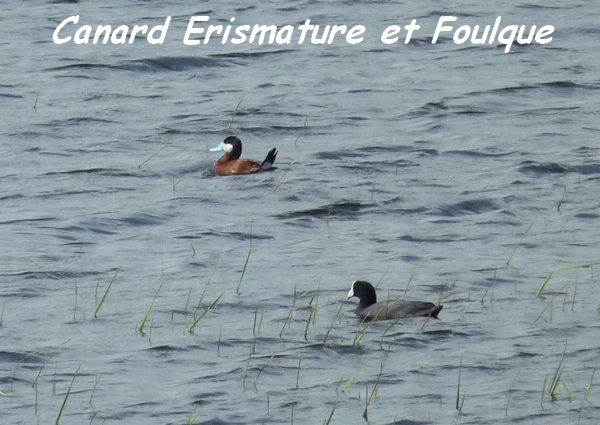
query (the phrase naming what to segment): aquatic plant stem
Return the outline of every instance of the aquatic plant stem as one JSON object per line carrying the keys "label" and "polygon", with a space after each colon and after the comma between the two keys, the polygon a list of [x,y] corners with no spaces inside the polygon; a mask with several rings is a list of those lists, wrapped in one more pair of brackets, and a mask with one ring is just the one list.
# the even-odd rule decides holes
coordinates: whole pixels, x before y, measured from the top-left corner
{"label": "aquatic plant stem", "polygon": [[462,359],[461,357],[459,368],[458,381],[456,398],[455,407],[457,411],[457,415],[456,422],[457,424],[461,415],[466,395],[467,394],[463,394],[461,400],[461,381],[462,363]]}
{"label": "aquatic plant stem", "polygon": [[105,291],[94,313],[94,317],[98,317],[97,316],[101,309],[116,278],[120,270],[121,272],[121,266],[119,266],[116,271],[113,277]]}
{"label": "aquatic plant stem", "polygon": [[564,369],[564,363],[566,356],[567,342],[565,345],[561,359],[552,379],[552,380],[548,389],[548,392],[552,400],[555,401],[559,386],[560,386],[562,373]]}
{"label": "aquatic plant stem", "polygon": [[510,401],[511,403],[513,393],[517,379],[519,378],[521,374],[522,366],[518,369],[517,373],[513,379],[510,386],[508,390],[508,396],[506,405],[505,410],[505,416],[508,416],[508,412]]}
{"label": "aquatic plant stem", "polygon": [[[366,334],[368,329],[369,329],[373,322],[374,321],[371,321],[367,323],[367,324],[363,329],[356,334],[353,343],[354,346],[360,346],[360,344],[362,340]],[[365,322],[361,322],[362,325]]]}
{"label": "aquatic plant stem", "polygon": [[507,267],[509,264],[510,266],[510,262],[518,249],[522,244],[525,237],[526,237],[533,225],[533,224],[534,223],[530,224],[526,231],[516,245],[512,251],[509,257],[506,262]]}
{"label": "aquatic plant stem", "polygon": [[291,322],[291,318],[294,310],[297,297],[296,296],[296,289],[294,286],[293,302],[287,317],[282,327],[279,337],[282,338],[282,335],[285,329],[286,325],[288,325],[288,329]]}
{"label": "aquatic plant stem", "polygon": [[495,285],[497,281],[497,272],[498,268],[497,265],[494,269],[494,274],[492,284],[487,287],[480,301],[482,305],[486,296],[490,290],[492,291],[490,297],[490,305],[493,301],[493,290]]}
{"label": "aquatic plant stem", "polygon": [[162,151],[167,145],[167,143],[164,143],[162,146],[149,157],[137,166],[140,168],[148,162]]}
{"label": "aquatic plant stem", "polygon": [[236,114],[243,100],[243,98],[242,97],[234,109],[232,113],[232,115],[230,123],[228,130],[231,130],[234,120]]}
{"label": "aquatic plant stem", "polygon": [[342,387],[340,390],[341,393],[344,394],[351,384],[352,384],[359,372],[359,369],[357,369],[354,373],[354,374],[350,376],[346,382]]}
{"label": "aquatic plant stem", "polygon": [[310,311],[309,317],[306,323],[304,333],[304,337],[305,341],[308,341],[307,337],[308,331],[309,326],[312,320],[312,322],[314,326],[315,314],[316,316],[317,307],[316,302],[314,307],[312,304],[314,299],[319,299],[314,296],[314,294],[309,303],[308,309],[309,307]]}
{"label": "aquatic plant stem", "polygon": [[239,295],[240,293],[241,286],[246,270],[249,260],[252,251],[252,247],[251,244],[244,264],[240,277],[236,290],[236,295]]}
{"label": "aquatic plant stem", "polygon": [[304,357],[304,355],[302,354],[299,359],[297,372],[296,383],[296,389],[300,388],[299,387],[299,379],[301,364]]}
{"label": "aquatic plant stem", "polygon": [[331,412],[326,420],[325,419],[324,425],[328,425],[330,424],[336,408],[336,407],[335,403],[334,405]]}
{"label": "aquatic plant stem", "polygon": [[585,406],[586,401],[588,401],[590,397],[594,378],[596,372],[596,368],[594,368],[592,372],[592,377],[591,375],[590,381],[586,387],[585,390],[579,414],[577,425],[581,422],[581,420]]}
{"label": "aquatic plant stem", "polygon": [[276,352],[272,354],[269,359],[265,364],[263,364],[258,373],[256,377],[253,382],[254,389],[255,387],[256,389],[258,382],[258,381],[265,367],[271,364],[271,363],[277,355],[277,352]]}
{"label": "aquatic plant stem", "polygon": [[100,373],[98,373],[97,372],[95,381],[94,386],[92,389],[89,401],[89,404],[91,407],[92,403],[92,402],[97,386],[100,379]]}
{"label": "aquatic plant stem", "polygon": [[154,295],[154,296],[148,309],[139,327],[138,326],[138,331],[143,334],[145,325],[152,310],[154,304],[162,288],[162,283],[161,283]]}
{"label": "aquatic plant stem", "polygon": [[78,375],[80,369],[79,365],[73,377],[69,387],[65,396],[63,400],[62,404],[55,422],[55,425],[59,425],[69,396],[75,379]]}
{"label": "aquatic plant stem", "polygon": [[385,351],[383,359],[380,366],[380,370],[370,395],[369,396],[368,389],[368,385],[365,397],[366,404],[365,409],[363,413],[363,417],[368,423],[368,408],[373,400],[377,395],[380,383],[381,378],[386,361],[390,351]]}
{"label": "aquatic plant stem", "polygon": [[187,422],[188,425],[194,425],[197,423],[198,417],[196,410],[197,409],[193,409],[190,413]]}
{"label": "aquatic plant stem", "polygon": [[343,305],[341,303],[331,323],[326,332],[323,340],[323,344],[325,344],[328,337],[335,323],[335,322],[338,318],[340,316]]}
{"label": "aquatic plant stem", "polygon": [[[78,286],[76,282],[75,285],[75,297],[74,304],[73,317],[73,321],[77,320],[76,319],[77,304],[78,296]],[[0,317],[0,327],[1,325],[1,315]]]}
{"label": "aquatic plant stem", "polygon": [[222,292],[204,311],[200,316],[196,318],[194,317],[193,323],[187,327],[184,331],[184,333],[194,334],[195,333],[195,329],[198,324],[214,307],[219,301],[224,294],[224,292]]}
{"label": "aquatic plant stem", "polygon": [[[258,311],[256,308],[255,310],[253,328],[253,344],[251,352],[252,355],[256,352],[256,348],[257,340],[260,335],[263,317],[263,313],[261,311],[260,319],[258,319]],[[257,319],[258,321],[258,327],[257,324]]]}
{"label": "aquatic plant stem", "polygon": [[592,268],[599,263],[586,263],[584,264],[578,264],[566,266],[551,270],[547,277],[539,288],[536,293],[537,296],[541,296],[547,284],[555,273],[566,271],[574,269],[587,268]]}
{"label": "aquatic plant stem", "polygon": [[[273,192],[274,190],[275,193],[282,184],[286,173],[292,168],[290,167],[298,162],[297,160],[292,160],[294,161],[290,162],[283,172],[279,180],[275,186]],[[297,147],[297,144],[301,136],[300,133],[296,138],[293,145]],[[302,128],[305,129],[307,124],[308,117],[305,117],[305,120]]]}

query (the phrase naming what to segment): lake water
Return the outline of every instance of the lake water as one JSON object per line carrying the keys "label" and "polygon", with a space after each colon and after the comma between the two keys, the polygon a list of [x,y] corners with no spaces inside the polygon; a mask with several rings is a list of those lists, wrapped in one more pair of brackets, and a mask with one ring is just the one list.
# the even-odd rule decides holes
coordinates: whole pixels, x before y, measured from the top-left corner
{"label": "lake water", "polygon": [[[0,422],[8,424],[54,423],[145,424],[362,424],[370,424],[597,424],[600,414],[598,311],[600,139],[600,70],[597,2],[576,2],[366,2],[270,1],[258,3],[208,2],[5,2],[0,20],[0,138],[0,242]],[[210,23],[299,25],[310,19],[314,24],[364,25],[364,41],[350,46],[342,38],[329,45],[220,44],[218,36],[205,45],[185,46],[182,41],[191,15],[210,15]],[[554,25],[552,43],[515,46],[505,55],[503,45],[455,44],[448,32],[435,44],[431,43],[438,18],[446,14],[459,17],[455,25],[492,25],[499,15],[504,25]],[[396,323],[361,324],[354,314],[356,300],[345,300],[354,279],[369,280],[378,286],[380,300],[390,296],[444,303],[439,320],[409,319]],[[79,25],[159,25],[172,18],[163,44],[148,44],[143,36],[130,45],[52,43],[52,33],[66,17],[80,15]],[[262,160],[270,148],[278,147],[277,171],[250,176],[217,178],[210,170],[219,156],[207,150],[234,133],[244,141],[244,156]],[[388,25],[407,25],[414,18],[421,26],[409,44],[384,45],[378,37]],[[77,26],[69,25],[63,35],[73,35]]]}

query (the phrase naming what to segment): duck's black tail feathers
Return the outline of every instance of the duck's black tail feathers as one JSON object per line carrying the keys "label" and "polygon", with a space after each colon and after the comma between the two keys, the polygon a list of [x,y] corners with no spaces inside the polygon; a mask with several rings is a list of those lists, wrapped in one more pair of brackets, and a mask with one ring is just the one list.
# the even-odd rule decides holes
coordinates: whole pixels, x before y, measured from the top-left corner
{"label": "duck's black tail feathers", "polygon": [[439,314],[443,307],[443,305],[436,305],[430,310],[429,310],[428,314],[423,315],[426,316],[432,317],[436,319],[438,318],[438,314]]}
{"label": "duck's black tail feathers", "polygon": [[261,166],[261,170],[265,171],[266,170],[274,169],[273,165],[276,159],[277,153],[278,153],[275,147],[268,152],[268,153],[265,159],[262,163]]}

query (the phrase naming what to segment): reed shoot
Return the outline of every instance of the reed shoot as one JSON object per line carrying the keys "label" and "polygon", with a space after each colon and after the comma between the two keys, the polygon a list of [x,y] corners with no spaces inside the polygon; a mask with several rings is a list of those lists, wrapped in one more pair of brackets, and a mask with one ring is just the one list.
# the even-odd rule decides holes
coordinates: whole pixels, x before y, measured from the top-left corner
{"label": "reed shoot", "polygon": [[229,127],[228,129],[231,130],[234,120],[236,114],[241,105],[243,99],[242,97],[234,109],[232,113],[232,115]]}
{"label": "reed shoot", "polygon": [[249,250],[244,264],[241,274],[236,290],[236,295],[239,295],[241,286],[246,270],[251,253],[251,246]]}
{"label": "reed shoot", "polygon": [[105,291],[94,313],[94,317],[97,317],[105,301],[112,286],[116,279],[117,275],[121,269],[121,266],[119,266],[116,271],[113,277]]}
{"label": "reed shoot", "polygon": [[184,333],[194,334],[195,333],[195,329],[198,324],[212,309],[219,301],[224,294],[224,292],[222,292],[204,311],[201,315],[197,317],[194,314],[193,319],[193,321],[190,325],[188,321],[188,326],[185,328]]}
{"label": "reed shoot", "polygon": [[557,397],[558,390],[560,386],[561,382],[562,373],[564,369],[564,363],[566,355],[566,350],[567,346],[565,343],[565,347],[558,366],[555,372],[549,387],[548,389],[548,393],[553,401],[555,401]]}
{"label": "reed shoot", "polygon": [[350,376],[346,382],[342,387],[340,390],[341,393],[344,394],[351,384],[352,384],[359,372],[359,369],[357,369],[354,373],[354,374]]}
{"label": "reed shoot", "polygon": [[458,420],[462,413],[463,408],[466,395],[467,394],[463,394],[461,400],[461,383],[462,361],[462,357],[460,361],[458,380],[457,391],[456,398],[455,407],[457,411],[457,416],[456,423],[458,423]]}
{"label": "reed shoot", "polygon": [[[308,118],[308,116],[306,116],[305,119],[302,129],[304,131],[306,129]],[[299,141],[300,137],[300,135],[298,135],[295,140],[294,142],[294,146],[297,146],[297,142]]]}
{"label": "reed shoot", "polygon": [[304,355],[301,355],[299,359],[298,366],[296,381],[296,389],[300,388],[299,387],[299,379],[301,364],[304,357]]}
{"label": "reed shoot", "polygon": [[56,425],[59,425],[62,418],[63,413],[69,396],[75,379],[78,375],[79,373],[80,367],[79,365],[74,375],[66,394],[64,399],[63,400],[62,404],[55,422]]}
{"label": "reed shoot", "polygon": [[143,334],[145,325],[151,312],[156,299],[160,292],[162,287],[162,282],[161,284],[157,290],[147,311],[139,327],[138,326],[138,331]]}
{"label": "reed shoot", "polygon": [[[275,186],[273,191],[276,192],[281,185],[282,185],[284,178],[286,174],[291,168],[291,166],[297,163],[299,161],[295,160],[291,162],[290,162],[286,168],[283,172],[279,180]],[[293,145],[297,147],[297,144],[301,136],[300,133],[296,138]],[[307,125],[308,117],[305,117],[305,119],[304,124],[302,128],[303,130],[305,129]]]}
{"label": "reed shoot", "polygon": [[191,296],[192,290],[191,286],[186,300],[186,301],[184,309],[184,312],[187,313],[187,310]]}
{"label": "reed shoot", "polygon": [[506,265],[510,265],[510,262],[516,253],[516,252],[518,249],[522,244],[525,237],[526,237],[533,225],[533,224],[534,223],[530,224],[526,231],[516,245],[510,255],[506,262]]}
{"label": "reed shoot", "polygon": [[363,417],[368,423],[368,408],[372,401],[377,395],[380,384],[381,377],[383,373],[384,366],[388,356],[389,352],[388,350],[385,354],[380,366],[380,371],[377,378],[370,395],[369,396],[368,389],[368,385],[365,398],[366,403],[364,412],[363,413]]}
{"label": "reed shoot", "polygon": [[328,425],[330,424],[335,411],[336,405],[334,405],[330,414],[326,420],[325,419],[324,425]]}
{"label": "reed shoot", "polygon": [[592,268],[597,263],[587,263],[585,264],[579,264],[566,266],[555,269],[550,271],[550,272],[542,284],[539,288],[536,294],[537,296],[541,296],[547,284],[555,273],[576,269],[585,268]]}
{"label": "reed shoot", "polygon": [[[76,319],[77,304],[78,296],[78,287],[76,282],[75,284],[75,298],[73,316],[73,321],[77,320]],[[0,327],[1,325],[1,316],[0,318]]]}
{"label": "reed shoot", "polygon": [[307,341],[307,335],[309,326],[312,320],[312,322],[314,326],[314,322],[317,308],[316,302],[314,306],[312,304],[315,299],[316,299],[316,295],[315,297],[314,294],[309,303],[310,314],[305,326],[304,335],[305,341]]}
{"label": "reed shoot", "polygon": [[222,330],[220,330],[217,344],[217,357],[220,357],[220,348],[221,344]]}
{"label": "reed shoot", "polygon": [[[261,311],[260,319],[258,319],[258,311],[256,308],[255,310],[253,328],[253,336],[254,336],[252,349],[250,354],[254,354],[256,351],[256,347],[257,339],[260,335],[261,328],[263,319],[263,314]],[[257,324],[257,320],[258,322],[258,327]]]}
{"label": "reed shoot", "polygon": [[277,355],[277,353],[273,353],[270,357],[268,361],[261,367],[256,377],[253,382],[253,386],[256,388],[257,386],[260,375],[261,375],[264,368],[271,364],[271,363]]}
{"label": "reed shoot", "polygon": [[589,384],[586,387],[585,395],[585,399],[586,401],[590,399],[592,387],[596,371],[596,368],[594,368]]}
{"label": "reed shoot", "polygon": [[297,297],[296,294],[296,288],[294,288],[293,301],[293,302],[288,315],[279,335],[280,338],[282,338],[282,335],[285,329],[286,325],[288,326],[288,330],[290,328],[291,318],[294,310]]}
{"label": "reed shoot", "polygon": [[200,309],[205,295],[206,291],[208,287],[208,283],[204,288],[202,293],[200,297],[196,306],[196,309]]}
{"label": "reed shoot", "polygon": [[505,410],[505,415],[508,416],[508,413],[509,405],[511,401],[515,386],[517,380],[519,376],[520,378],[522,366],[521,368],[520,366],[517,372],[517,373],[512,381],[508,391],[508,396],[506,405]]}
{"label": "reed shoot", "polygon": [[323,344],[325,344],[329,334],[333,327],[336,320],[339,316],[341,313],[341,309],[342,311],[343,304],[340,304],[340,305],[331,323],[326,332],[323,340]]}
{"label": "reed shoot", "polygon": [[366,326],[356,334],[353,343],[354,346],[360,346],[360,344],[362,340],[367,333],[368,329],[369,329],[373,322],[368,322],[367,326]]}
{"label": "reed shoot", "polygon": [[160,148],[149,157],[137,166],[140,168],[143,166],[162,151],[167,145],[167,143],[164,143]]}
{"label": "reed shoot", "polygon": [[258,319],[258,327],[257,325],[258,311],[259,310],[255,309],[254,319],[253,328],[253,336],[255,336],[255,337],[260,335],[263,319],[263,312],[261,312],[260,317],[260,319]]}
{"label": "reed shoot", "polygon": [[97,373],[96,378],[94,385],[94,386],[92,389],[89,401],[90,407],[92,404],[93,396],[94,396],[98,383],[100,379],[100,375],[101,374]]}
{"label": "reed shoot", "polygon": [[198,417],[196,410],[194,408],[190,414],[187,421],[187,425],[194,425],[197,423]]}
{"label": "reed shoot", "polygon": [[480,301],[482,305],[486,296],[490,290],[491,288],[490,303],[494,302],[493,301],[493,289],[496,283],[497,279],[497,272],[498,268],[496,266],[494,269],[494,275],[492,284],[487,287]]}

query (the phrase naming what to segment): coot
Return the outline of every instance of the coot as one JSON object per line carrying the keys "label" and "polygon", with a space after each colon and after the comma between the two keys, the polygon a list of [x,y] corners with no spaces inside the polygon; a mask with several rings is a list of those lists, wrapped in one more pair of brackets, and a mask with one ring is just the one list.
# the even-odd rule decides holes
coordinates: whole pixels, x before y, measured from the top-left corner
{"label": "coot", "polygon": [[436,305],[430,302],[397,300],[390,300],[377,302],[376,291],[371,283],[364,281],[354,281],[348,294],[348,298],[358,297],[360,301],[356,309],[356,313],[364,321],[400,319],[407,317],[423,316],[436,318],[444,306],[440,304]]}

